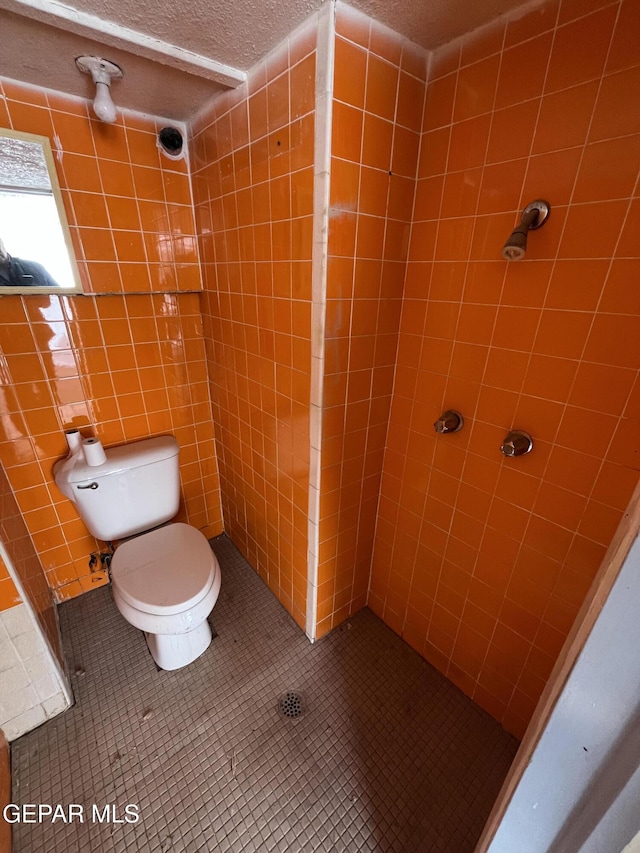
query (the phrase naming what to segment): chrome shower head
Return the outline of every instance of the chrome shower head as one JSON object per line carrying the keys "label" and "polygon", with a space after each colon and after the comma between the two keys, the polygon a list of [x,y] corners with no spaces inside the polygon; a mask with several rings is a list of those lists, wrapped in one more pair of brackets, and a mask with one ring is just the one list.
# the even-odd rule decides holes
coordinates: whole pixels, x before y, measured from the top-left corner
{"label": "chrome shower head", "polygon": [[550,209],[549,203],[543,200],[535,200],[525,207],[519,224],[514,230],[502,248],[502,257],[507,260],[518,260],[524,257],[527,244],[528,231],[539,228],[545,222],[549,215]]}

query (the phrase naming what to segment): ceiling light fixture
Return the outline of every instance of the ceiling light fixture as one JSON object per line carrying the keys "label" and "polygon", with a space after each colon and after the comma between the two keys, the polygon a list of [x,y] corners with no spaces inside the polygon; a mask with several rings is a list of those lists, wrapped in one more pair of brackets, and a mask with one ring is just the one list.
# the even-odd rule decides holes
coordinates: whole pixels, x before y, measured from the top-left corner
{"label": "ceiling light fixture", "polygon": [[117,111],[110,94],[111,80],[123,78],[123,71],[119,66],[107,60],[92,56],[79,56],[75,61],[77,66],[82,73],[90,74],[96,86],[96,93],[93,103],[93,109],[96,116],[103,122],[112,123],[116,120]]}

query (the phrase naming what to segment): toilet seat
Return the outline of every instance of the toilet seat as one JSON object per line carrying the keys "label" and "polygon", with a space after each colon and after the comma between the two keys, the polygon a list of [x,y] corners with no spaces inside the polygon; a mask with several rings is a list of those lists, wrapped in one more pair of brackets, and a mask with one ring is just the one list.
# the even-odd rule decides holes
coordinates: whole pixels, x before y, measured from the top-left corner
{"label": "toilet seat", "polygon": [[170,616],[192,608],[207,595],[214,582],[217,569],[217,562],[208,541],[202,533],[189,525],[178,522],[161,527],[122,543],[116,550],[111,563],[111,577],[114,590],[130,606],[144,613],[162,616]]}

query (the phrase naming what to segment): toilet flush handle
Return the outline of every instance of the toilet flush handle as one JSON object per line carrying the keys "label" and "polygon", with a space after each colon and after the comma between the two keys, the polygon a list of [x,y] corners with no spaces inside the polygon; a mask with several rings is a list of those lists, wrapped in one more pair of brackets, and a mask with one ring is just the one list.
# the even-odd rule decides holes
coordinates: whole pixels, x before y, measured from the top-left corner
{"label": "toilet flush handle", "polygon": [[99,484],[96,482],[92,482],[92,483],[85,485],[77,485],[77,487],[76,488],[80,490],[87,489],[95,490],[95,489],[99,488]]}

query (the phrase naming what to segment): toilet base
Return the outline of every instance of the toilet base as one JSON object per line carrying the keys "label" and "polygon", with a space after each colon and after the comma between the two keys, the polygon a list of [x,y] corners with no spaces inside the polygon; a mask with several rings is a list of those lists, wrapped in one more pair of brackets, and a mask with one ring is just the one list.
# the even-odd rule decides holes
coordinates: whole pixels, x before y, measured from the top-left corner
{"label": "toilet base", "polygon": [[144,632],[148,647],[155,662],[162,670],[175,670],[186,666],[191,663],[204,653],[211,643],[212,631],[206,618],[198,627],[185,633],[177,634],[153,634]]}

